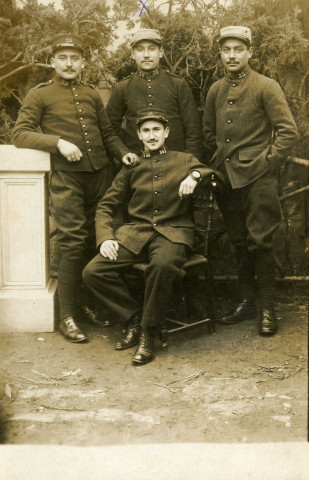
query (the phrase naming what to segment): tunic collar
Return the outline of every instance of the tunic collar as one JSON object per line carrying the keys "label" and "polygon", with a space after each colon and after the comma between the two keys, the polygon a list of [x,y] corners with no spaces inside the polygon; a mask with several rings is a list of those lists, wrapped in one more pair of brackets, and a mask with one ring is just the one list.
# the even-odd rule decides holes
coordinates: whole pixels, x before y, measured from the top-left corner
{"label": "tunic collar", "polygon": [[54,77],[55,82],[60,85],[65,86],[73,86],[80,85],[82,82],[79,80],[66,80],[60,77]]}
{"label": "tunic collar", "polygon": [[224,75],[225,75],[225,79],[229,82],[236,80],[241,79],[247,76],[250,71],[251,70],[249,66],[248,66],[240,73],[231,74],[231,73],[225,70]]}
{"label": "tunic collar", "polygon": [[150,78],[154,78],[158,76],[160,72],[160,70],[158,69],[154,69],[154,70],[147,72],[146,72],[139,70],[137,72],[140,77],[146,79]]}
{"label": "tunic collar", "polygon": [[160,150],[150,151],[142,151],[142,156],[145,158],[149,158],[157,154],[161,155],[167,153],[167,150],[165,146],[164,146],[159,149]]}

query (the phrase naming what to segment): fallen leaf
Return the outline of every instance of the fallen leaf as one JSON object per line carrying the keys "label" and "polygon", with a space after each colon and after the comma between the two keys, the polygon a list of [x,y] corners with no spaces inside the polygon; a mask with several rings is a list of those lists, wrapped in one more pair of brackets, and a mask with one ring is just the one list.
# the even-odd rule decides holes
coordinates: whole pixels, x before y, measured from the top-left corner
{"label": "fallen leaf", "polygon": [[77,370],[73,371],[62,372],[62,376],[72,376],[76,375],[81,372],[81,370],[79,367]]}
{"label": "fallen leaf", "polygon": [[11,385],[6,384],[5,389],[5,395],[11,399],[12,397],[12,390],[10,386]]}

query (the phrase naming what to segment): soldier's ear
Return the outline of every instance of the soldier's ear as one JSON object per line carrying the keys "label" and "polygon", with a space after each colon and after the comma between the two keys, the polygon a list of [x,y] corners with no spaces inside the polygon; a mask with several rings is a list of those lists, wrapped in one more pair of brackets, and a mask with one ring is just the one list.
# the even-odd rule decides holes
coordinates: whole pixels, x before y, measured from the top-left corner
{"label": "soldier's ear", "polygon": [[164,51],[162,47],[160,47],[160,58],[162,58],[164,54]]}
{"label": "soldier's ear", "polygon": [[53,56],[50,60],[50,65],[51,63],[52,68],[55,68],[55,59]]}
{"label": "soldier's ear", "polygon": [[166,127],[165,128],[165,137],[166,139],[169,135],[170,130],[168,126]]}

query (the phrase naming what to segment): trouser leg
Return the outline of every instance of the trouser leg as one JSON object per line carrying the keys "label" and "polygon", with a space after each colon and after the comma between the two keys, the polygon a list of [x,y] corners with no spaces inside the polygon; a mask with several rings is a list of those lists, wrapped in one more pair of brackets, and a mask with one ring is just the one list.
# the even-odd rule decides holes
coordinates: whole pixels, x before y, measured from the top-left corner
{"label": "trouser leg", "polygon": [[247,246],[236,246],[236,260],[238,280],[239,295],[241,300],[248,299],[246,300],[254,301],[255,297],[254,280],[254,267],[252,257],[249,252]]}
{"label": "trouser leg", "polygon": [[254,266],[256,274],[257,279],[258,293],[258,303],[261,308],[267,308],[274,309],[275,289],[275,278],[276,266],[274,256],[273,249],[268,250],[260,251],[256,251],[252,254],[254,261]]}
{"label": "trouser leg", "polygon": [[181,268],[187,258],[187,249],[185,245],[171,242],[161,235],[157,235],[151,241],[148,246],[149,263],[145,271],[145,289],[143,311],[142,321],[141,323],[142,327],[153,327],[158,325],[161,319],[165,316],[167,308],[171,299],[174,285],[176,280],[184,277],[185,273]]}
{"label": "trouser leg", "polygon": [[99,254],[87,265],[83,271],[83,279],[86,285],[101,303],[107,316],[117,319],[123,322],[127,321],[132,315],[140,311],[140,307],[130,294],[126,284],[121,276],[132,266],[136,260],[136,255],[135,255],[120,245],[118,252],[118,258],[115,260],[110,260],[104,257]]}

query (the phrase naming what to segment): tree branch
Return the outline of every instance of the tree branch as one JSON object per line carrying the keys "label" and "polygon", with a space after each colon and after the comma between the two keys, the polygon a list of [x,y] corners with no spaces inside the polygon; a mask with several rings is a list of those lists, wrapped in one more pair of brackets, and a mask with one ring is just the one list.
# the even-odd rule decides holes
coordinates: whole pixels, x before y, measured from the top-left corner
{"label": "tree branch", "polygon": [[22,56],[22,52],[18,52],[16,56],[11,60],[2,65],[0,65],[0,70],[6,67],[12,63],[16,61]]}
{"label": "tree branch", "polygon": [[22,66],[17,68],[6,74],[1,77],[0,78],[0,82],[1,82],[7,78],[8,78],[14,75],[20,71],[34,67],[39,67],[49,69],[53,68],[50,66],[52,65],[35,62]]}

